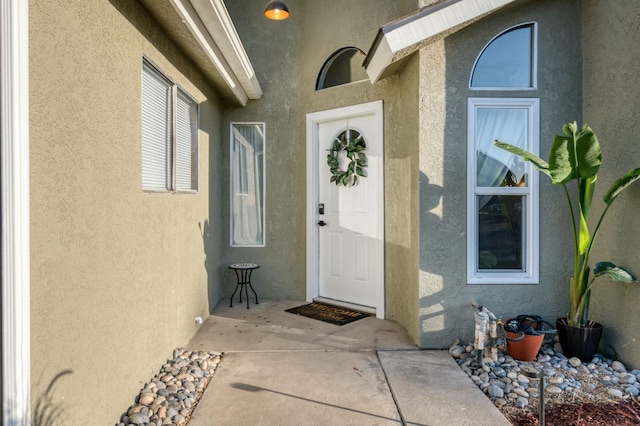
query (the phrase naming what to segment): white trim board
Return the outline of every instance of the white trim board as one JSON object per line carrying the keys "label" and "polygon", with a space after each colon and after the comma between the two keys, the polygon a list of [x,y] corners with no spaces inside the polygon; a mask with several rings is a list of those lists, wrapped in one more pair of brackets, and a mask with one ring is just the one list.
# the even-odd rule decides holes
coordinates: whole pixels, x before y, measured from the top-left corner
{"label": "white trim board", "polygon": [[2,386],[3,425],[30,425],[30,288],[29,197],[29,28],[28,2],[20,0],[5,0],[0,3],[0,123],[1,175],[2,197],[1,201],[2,211]]}
{"label": "white trim board", "polygon": [[213,65],[220,74],[240,104],[244,107],[249,99],[260,99],[263,93],[252,66],[225,6],[223,0],[170,0],[172,4]]}

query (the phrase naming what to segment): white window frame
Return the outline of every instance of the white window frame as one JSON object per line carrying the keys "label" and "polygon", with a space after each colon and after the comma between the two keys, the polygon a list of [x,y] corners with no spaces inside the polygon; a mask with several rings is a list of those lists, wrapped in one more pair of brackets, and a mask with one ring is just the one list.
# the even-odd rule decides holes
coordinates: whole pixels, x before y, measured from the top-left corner
{"label": "white window frame", "polygon": [[[525,162],[525,171],[528,178],[528,184],[526,188],[512,187],[476,187],[476,111],[480,108],[515,108],[528,110],[529,127],[527,137],[528,145],[525,149],[538,155],[539,149],[539,107],[540,103],[538,98],[468,98],[467,165],[467,284],[539,284],[539,173],[534,170],[530,162]],[[524,271],[497,270],[493,271],[477,268],[479,255],[478,250],[478,221],[477,195],[522,195],[526,197],[525,206],[526,217],[525,226],[525,253],[523,257]]]}
{"label": "white window frame", "polygon": [[[229,127],[230,131],[229,158],[229,176],[230,178],[229,187],[230,201],[229,199],[230,215],[230,247],[265,247],[266,243],[266,138],[266,123],[262,122],[231,122]],[[234,127],[239,125],[246,126],[260,126],[262,130],[263,139],[262,153],[259,154],[260,160],[255,161],[256,165],[259,161],[260,165],[256,169],[262,173],[261,181],[255,174],[253,187],[259,187],[260,195],[260,203],[258,211],[261,230],[261,241],[253,243],[244,243],[236,242],[237,239],[234,233],[235,226],[234,213],[234,202],[236,195],[240,195],[250,197],[249,182],[246,181],[241,185],[240,192],[236,193],[234,188],[235,182],[234,172],[238,166],[235,164],[234,147],[235,138],[234,135]],[[243,167],[249,167],[246,162]]]}
{"label": "white window frame", "polygon": [[[485,45],[476,58],[470,74],[468,86],[470,90],[485,91],[491,90],[494,91],[528,91],[537,90],[537,73],[538,51],[538,26],[537,22],[524,22],[505,29],[495,36]],[[488,47],[496,40],[505,34],[517,28],[526,27],[531,25],[532,29],[531,53],[532,57],[531,70],[531,86],[519,87],[482,87],[480,86],[476,87],[472,86],[472,81],[478,62],[485,52]]]}
{"label": "white window frame", "polygon": [[[154,186],[145,186],[144,180],[146,159],[142,152],[142,162],[141,181],[143,191],[148,192],[198,193],[199,179],[199,106],[195,99],[165,74],[147,58],[143,58],[141,75],[144,81],[145,73],[152,74],[160,80],[166,83],[169,94],[169,112],[166,118],[168,129],[168,148],[165,160],[169,165],[166,170],[164,187]],[[178,175],[188,169],[191,169],[190,184],[184,185],[183,180],[178,179]],[[195,110],[192,117],[188,117],[189,123],[186,123],[180,112],[184,112],[184,105]],[[141,110],[145,110],[145,97],[143,84],[141,99]],[[184,156],[183,151],[188,151],[192,154]],[[142,132],[142,144],[144,145],[144,132]]]}

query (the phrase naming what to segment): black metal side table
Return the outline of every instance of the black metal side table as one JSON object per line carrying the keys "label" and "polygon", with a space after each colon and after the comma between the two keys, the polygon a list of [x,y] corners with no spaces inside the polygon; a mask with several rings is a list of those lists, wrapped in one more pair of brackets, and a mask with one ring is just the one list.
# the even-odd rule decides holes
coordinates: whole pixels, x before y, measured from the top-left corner
{"label": "black metal side table", "polygon": [[258,304],[258,296],[251,284],[251,275],[253,270],[259,268],[259,265],[254,263],[236,263],[228,266],[228,268],[234,270],[237,278],[237,285],[231,297],[230,303],[230,307],[233,307],[233,297],[240,288],[239,298],[239,302],[242,303],[242,291],[244,286],[248,310],[250,308],[249,303],[248,286],[254,294],[256,298],[256,304]]}

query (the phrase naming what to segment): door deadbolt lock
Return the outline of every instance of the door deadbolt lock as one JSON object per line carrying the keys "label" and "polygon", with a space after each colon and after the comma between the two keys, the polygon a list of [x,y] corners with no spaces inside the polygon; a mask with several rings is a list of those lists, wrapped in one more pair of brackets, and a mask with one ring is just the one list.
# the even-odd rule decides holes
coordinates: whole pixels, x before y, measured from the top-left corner
{"label": "door deadbolt lock", "polygon": [[325,208],[323,203],[320,203],[318,208],[318,212],[320,215],[324,215],[324,212]]}

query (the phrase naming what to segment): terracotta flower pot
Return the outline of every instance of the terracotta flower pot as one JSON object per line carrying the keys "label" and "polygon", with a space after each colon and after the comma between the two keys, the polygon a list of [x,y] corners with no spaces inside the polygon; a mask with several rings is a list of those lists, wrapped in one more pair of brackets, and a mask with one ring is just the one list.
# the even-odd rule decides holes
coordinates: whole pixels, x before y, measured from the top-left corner
{"label": "terracotta flower pot", "polygon": [[509,355],[515,359],[523,361],[531,361],[536,358],[537,354],[538,354],[544,339],[544,334],[535,335],[525,334],[521,340],[515,341],[523,334],[510,332],[505,330],[505,333],[507,337],[507,350]]}

